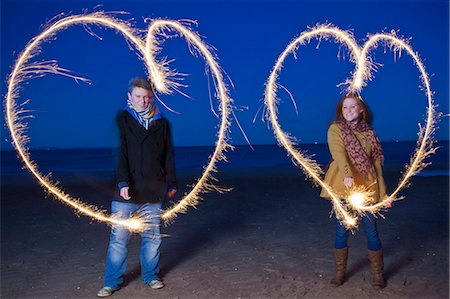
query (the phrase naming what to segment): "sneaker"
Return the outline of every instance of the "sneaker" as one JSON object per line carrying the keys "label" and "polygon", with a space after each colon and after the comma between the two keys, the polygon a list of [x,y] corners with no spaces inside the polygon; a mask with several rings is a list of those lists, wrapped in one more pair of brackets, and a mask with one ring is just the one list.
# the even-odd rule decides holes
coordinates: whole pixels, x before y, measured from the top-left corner
{"label": "sneaker", "polygon": [[146,284],[149,286],[153,289],[160,289],[164,287],[164,283],[162,281],[158,280],[153,280]]}
{"label": "sneaker", "polygon": [[110,287],[103,287],[102,289],[98,291],[97,296],[102,298],[105,297],[111,296],[117,289]]}

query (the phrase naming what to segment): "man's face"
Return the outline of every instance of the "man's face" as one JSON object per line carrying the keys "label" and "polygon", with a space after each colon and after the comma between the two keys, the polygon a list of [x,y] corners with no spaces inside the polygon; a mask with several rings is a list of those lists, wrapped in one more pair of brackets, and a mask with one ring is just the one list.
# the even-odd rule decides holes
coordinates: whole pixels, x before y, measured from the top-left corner
{"label": "man's face", "polygon": [[131,93],[128,93],[128,98],[136,109],[139,111],[146,109],[149,105],[153,105],[154,97],[153,92],[149,90],[139,87],[134,87]]}

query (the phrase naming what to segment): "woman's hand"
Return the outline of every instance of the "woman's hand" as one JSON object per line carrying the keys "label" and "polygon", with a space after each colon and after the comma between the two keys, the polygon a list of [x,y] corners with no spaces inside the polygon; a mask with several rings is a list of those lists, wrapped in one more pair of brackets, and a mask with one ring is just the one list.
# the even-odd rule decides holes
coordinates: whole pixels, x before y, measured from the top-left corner
{"label": "woman's hand", "polygon": [[389,202],[385,203],[384,207],[387,208],[392,208],[393,204],[393,202],[391,201],[387,201]]}
{"label": "woman's hand", "polygon": [[354,183],[354,179],[351,177],[348,177],[344,178],[343,182],[346,187],[350,188]]}

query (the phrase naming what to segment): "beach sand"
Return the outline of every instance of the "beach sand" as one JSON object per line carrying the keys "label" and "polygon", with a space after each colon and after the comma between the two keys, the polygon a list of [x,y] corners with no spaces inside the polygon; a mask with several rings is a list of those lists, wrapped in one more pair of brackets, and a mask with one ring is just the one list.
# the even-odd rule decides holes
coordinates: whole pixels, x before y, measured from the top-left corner
{"label": "beach sand", "polygon": [[[319,197],[319,188],[313,186],[294,165],[276,168],[226,169],[217,174],[220,187],[234,187],[232,191],[222,194],[215,192],[207,193],[197,209],[190,208],[186,215],[180,215],[172,225],[161,230],[168,236],[163,239],[160,264],[161,276],[166,286],[159,290],[153,290],[142,284],[138,262],[140,237],[134,235],[129,246],[129,261],[124,286],[111,298],[369,298],[449,298],[449,176],[414,177],[410,188],[404,191],[405,199],[396,203],[378,222],[379,233],[384,247],[387,287],[377,291],[370,286],[370,266],[368,262],[366,242],[361,229],[349,238],[350,251],[347,282],[337,289],[328,284],[334,273],[332,256],[335,221],[329,217],[331,204]],[[95,298],[98,290],[102,287],[109,233],[109,226],[74,214],[73,210],[48,196],[27,171],[2,177],[1,218],[1,298]],[[92,172],[55,175],[66,191],[89,202],[109,209],[113,174]],[[179,172],[179,194],[183,194],[200,174],[190,171]],[[392,188],[399,178],[399,172],[386,172],[385,177],[388,187]]]}

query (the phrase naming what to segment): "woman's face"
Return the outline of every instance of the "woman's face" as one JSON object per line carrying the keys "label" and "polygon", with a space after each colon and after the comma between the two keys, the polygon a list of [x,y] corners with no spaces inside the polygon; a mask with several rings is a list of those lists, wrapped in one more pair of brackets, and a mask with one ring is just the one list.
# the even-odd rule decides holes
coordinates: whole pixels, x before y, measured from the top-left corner
{"label": "woman's face", "polygon": [[350,97],[344,99],[342,107],[342,113],[345,120],[356,124],[360,120],[361,116],[363,110],[362,109],[359,105],[356,99]]}

